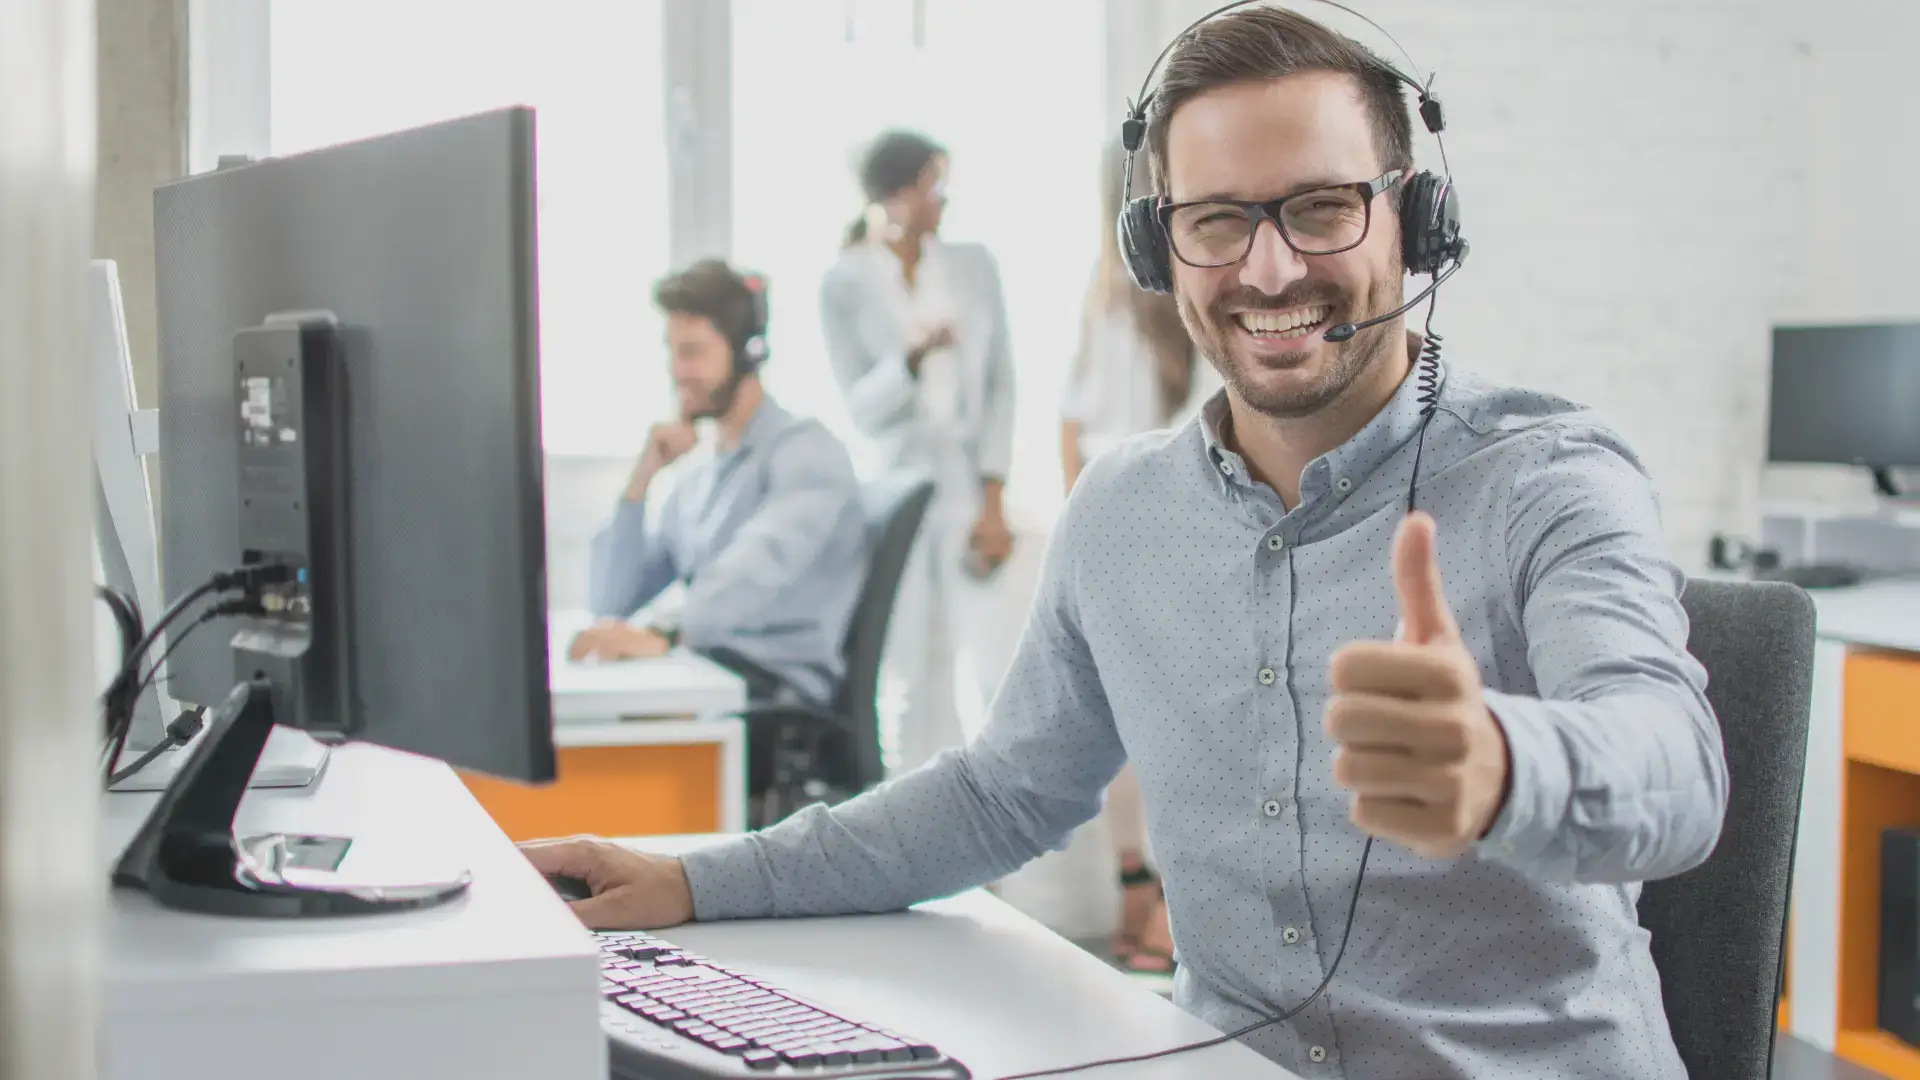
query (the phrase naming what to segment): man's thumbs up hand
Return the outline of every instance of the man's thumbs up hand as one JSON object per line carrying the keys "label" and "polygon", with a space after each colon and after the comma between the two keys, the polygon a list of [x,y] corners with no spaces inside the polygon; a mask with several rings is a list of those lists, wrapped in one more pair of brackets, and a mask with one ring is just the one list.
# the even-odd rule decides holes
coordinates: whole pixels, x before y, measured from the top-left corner
{"label": "man's thumbs up hand", "polygon": [[1338,744],[1333,768],[1336,781],[1353,793],[1349,816],[1364,831],[1433,858],[1457,857],[1488,830],[1500,810],[1508,774],[1507,743],[1498,723],[1485,704],[1479,673],[1445,597],[1437,556],[1437,529],[1431,517],[1416,510],[1403,521],[1395,537],[1392,573],[1401,616],[1396,641],[1354,641],[1337,650],[1330,663],[1331,694],[1325,718],[1327,732]]}
{"label": "man's thumbs up hand", "polygon": [[1400,628],[1398,639],[1416,644],[1458,643],[1460,636],[1458,626],[1446,601],[1437,558],[1437,527],[1429,515],[1416,510],[1404,520],[1396,533],[1392,559],[1395,590],[1400,614]]}

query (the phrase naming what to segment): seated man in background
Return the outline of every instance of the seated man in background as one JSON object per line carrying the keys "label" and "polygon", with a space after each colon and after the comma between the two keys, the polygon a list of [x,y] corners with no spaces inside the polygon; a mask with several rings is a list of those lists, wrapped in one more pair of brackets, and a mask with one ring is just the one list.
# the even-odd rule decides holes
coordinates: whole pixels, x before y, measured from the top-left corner
{"label": "seated man in background", "polygon": [[[845,447],[817,421],[791,416],[768,396],[756,372],[766,356],[765,286],[709,259],[670,276],[657,285],[654,302],[666,314],[666,336],[681,418],[653,426],[611,522],[594,538],[589,601],[598,621],[571,642],[571,660],[657,657],[679,643],[709,656],[746,679],[752,698],[769,698],[785,690],[820,706],[832,702],[842,676],[841,643],[865,573],[865,529],[853,467]],[[687,583],[684,606],[674,624],[634,625],[627,620],[677,580]],[[650,491],[662,469],[685,457],[680,476],[664,496]],[[713,420],[717,436],[703,446],[693,424]]]}

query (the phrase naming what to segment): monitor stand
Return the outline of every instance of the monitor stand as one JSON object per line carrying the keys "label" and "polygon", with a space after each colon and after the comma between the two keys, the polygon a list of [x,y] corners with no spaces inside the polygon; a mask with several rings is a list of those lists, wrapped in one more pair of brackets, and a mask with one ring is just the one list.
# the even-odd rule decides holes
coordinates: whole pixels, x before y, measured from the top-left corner
{"label": "monitor stand", "polygon": [[234,818],[275,724],[271,683],[256,680],[236,686],[225,703],[210,713],[207,729],[192,747],[112,872],[114,885],[147,891],[163,906],[212,914],[279,917],[327,916],[401,911],[438,905],[464,893],[472,880],[465,868],[438,881],[380,881],[338,871],[354,841],[347,837],[270,834],[241,838],[234,832]]}
{"label": "monitor stand", "polygon": [[[330,756],[330,746],[297,729],[276,725],[249,780],[249,788],[290,789],[306,788],[317,781],[324,771]],[[115,793],[163,791],[169,786],[181,766],[201,740],[196,737],[185,746],[163,752],[143,769],[108,789]]]}

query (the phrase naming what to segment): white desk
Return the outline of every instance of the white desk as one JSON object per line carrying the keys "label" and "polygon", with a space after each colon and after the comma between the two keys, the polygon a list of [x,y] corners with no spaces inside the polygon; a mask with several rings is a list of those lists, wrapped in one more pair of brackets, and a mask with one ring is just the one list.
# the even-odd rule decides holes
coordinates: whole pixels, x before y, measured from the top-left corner
{"label": "white desk", "polygon": [[567,659],[567,648],[574,636],[591,622],[591,616],[581,612],[554,612],[549,614],[550,680],[556,724],[607,722],[633,718],[683,717],[707,720],[741,710],[747,701],[745,683],[726,669],[690,651],[678,650],[661,658],[631,661],[574,663]]}
{"label": "white desk", "polygon": [[[392,915],[293,920],[241,919],[189,914],[160,908],[141,892],[115,889],[110,897],[103,947],[106,1076],[118,1080],[489,1080],[604,1080],[607,1065],[599,1018],[597,950],[593,941],[443,764],[370,746],[336,747],[326,772],[310,790],[253,789],[239,812],[241,831],[290,831],[354,836],[354,858],[452,860],[473,871],[467,894],[439,908]],[[137,793],[104,795],[102,853],[117,859],[156,796]]]}
{"label": "white desk", "polygon": [[[567,648],[573,637],[593,621],[589,613],[577,611],[556,611],[549,613],[550,683],[555,721],[555,744],[564,751],[603,748],[715,746],[717,806],[713,818],[720,832],[744,832],[747,823],[746,760],[746,724],[736,715],[747,703],[746,684],[730,671],[690,651],[678,650],[661,658],[627,661],[574,663],[567,658]],[[568,797],[564,790],[553,797]]]}
{"label": "white desk", "polygon": [[[1215,1030],[984,891],[975,891],[896,914],[823,919],[761,920],[688,925],[660,931],[661,937],[836,1010],[929,1040],[968,1066],[977,1080],[1105,1058],[1150,1052],[1218,1036]],[[1239,1043],[1229,1043],[1149,1062],[1098,1069],[1085,1075],[1101,1080],[1298,1080],[1295,1075]],[[623,841],[638,849],[676,854],[713,841],[712,837],[644,837]]]}
{"label": "white desk", "polygon": [[[103,940],[106,1076],[119,1080],[600,1080],[607,1074],[596,951],[591,937],[489,821],[446,766],[369,746],[337,748],[327,772],[311,790],[254,789],[242,807],[240,828],[353,834],[366,853],[456,860],[473,870],[468,894],[440,908],[388,916],[298,920],[220,918],[163,910],[139,892],[113,891]],[[833,1007],[934,1040],[971,1066],[978,1080],[1099,1057],[1150,1051],[1212,1036],[1214,1031],[985,893],[975,892],[899,914],[836,919],[735,922],[674,928],[668,938]],[[1240,1044],[1227,1045],[1097,1073],[1115,1080],[1288,1080],[1290,1074]],[[116,858],[154,797],[139,793],[104,796],[103,855]],[[632,840],[653,850],[682,850],[711,836]]]}
{"label": "white desk", "polygon": [[1843,695],[1848,651],[1861,648],[1920,654],[1920,580],[1895,579],[1836,589],[1810,590],[1817,612],[1815,656],[1806,763],[1789,914],[1788,973],[1789,1031],[1829,1052],[1847,1048],[1839,1047],[1843,886],[1848,881],[1844,865],[1844,781],[1847,771]]}

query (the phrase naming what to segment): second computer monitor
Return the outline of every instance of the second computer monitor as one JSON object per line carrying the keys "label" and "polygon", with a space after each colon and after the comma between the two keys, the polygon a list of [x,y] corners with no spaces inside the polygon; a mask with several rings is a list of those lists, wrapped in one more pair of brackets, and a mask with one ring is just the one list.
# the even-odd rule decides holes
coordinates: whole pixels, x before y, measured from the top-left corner
{"label": "second computer monitor", "polygon": [[[508,778],[545,781],[554,775],[547,645],[542,449],[540,433],[533,114],[528,109],[508,109],[193,177],[160,187],[155,196],[161,424],[160,494],[164,592],[172,599],[242,560],[239,458],[242,436],[234,335],[290,313],[325,312],[339,324],[346,403],[345,563],[351,571],[352,613],[344,621],[352,665],[352,702],[314,726]],[[245,673],[236,672],[232,627],[215,623],[186,639],[170,661],[174,697],[218,705]]]}
{"label": "second computer monitor", "polygon": [[1768,456],[1772,462],[1848,464],[1880,468],[1920,465],[1920,324],[1778,326],[1773,334]]}

